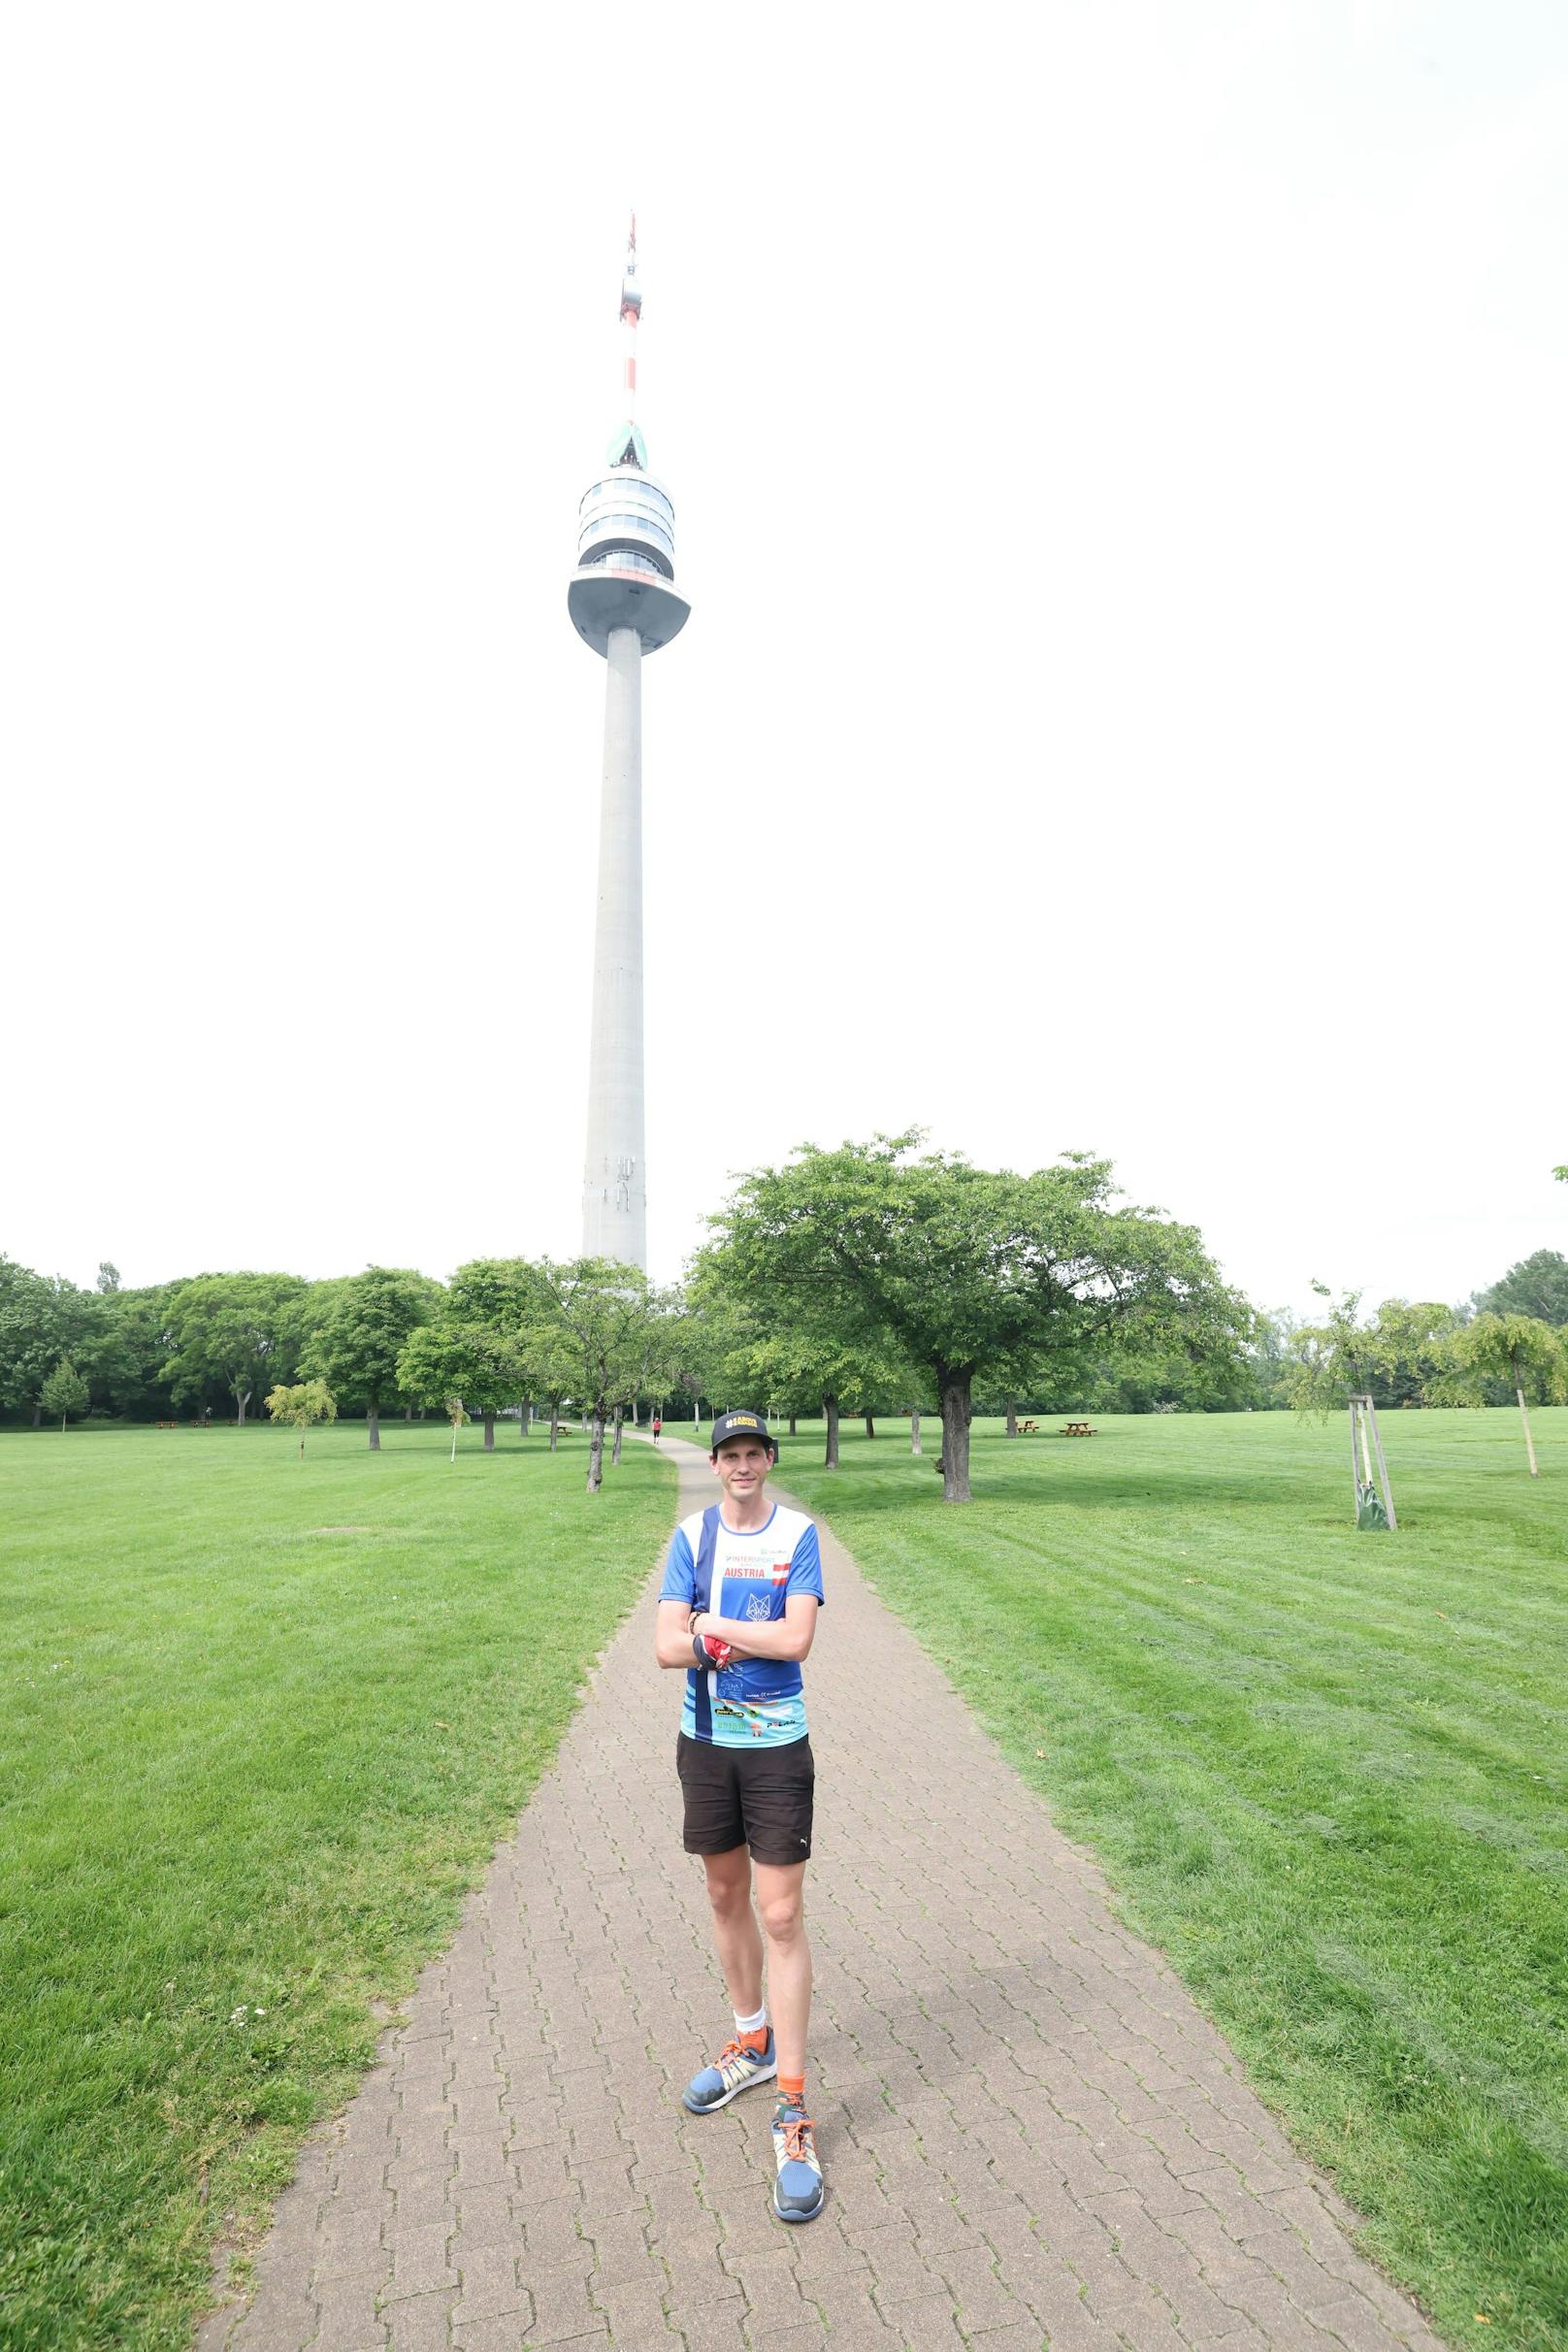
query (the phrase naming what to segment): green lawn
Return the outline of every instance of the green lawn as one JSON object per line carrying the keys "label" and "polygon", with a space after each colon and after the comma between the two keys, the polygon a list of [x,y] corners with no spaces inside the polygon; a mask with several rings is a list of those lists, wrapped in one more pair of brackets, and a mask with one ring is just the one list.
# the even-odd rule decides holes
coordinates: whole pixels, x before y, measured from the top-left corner
{"label": "green lawn", "polygon": [[1535,1415],[1543,1478],[1529,1480],[1517,1413],[1401,1413],[1383,1417],[1400,1533],[1355,1533],[1345,1427],[1297,1426],[1289,1416],[1104,1418],[1093,1439],[1003,1438],[996,1423],[975,1423],[973,1506],[944,1506],[933,1466],[940,1427],[924,1423],[925,1460],[910,1459],[906,1424],[888,1420],[872,1443],[846,1420],[840,1471],[822,1471],[820,1426],[784,1440],[780,1481],[825,1516],[1067,1829],[1097,1850],[1134,1925],[1165,1949],[1306,2153],[1327,2166],[1369,2222],[1368,2250],[1421,2298],[1453,2343],[1562,2348],[1568,2335],[1568,1410]]}
{"label": "green lawn", "polygon": [[301,2131],[350,2089],[375,2044],[375,2005],[395,2001],[452,1933],[463,1896],[552,1753],[587,1663],[624,1613],[659,1552],[675,1508],[672,1472],[636,1445],[595,1504],[583,1498],[586,1440],[568,1437],[558,1457],[506,1423],[490,1457],[471,1431],[451,1466],[446,1427],[391,1422],[375,1457],[360,1424],[310,1435],[302,1464],[286,1432],[94,1430],[0,1435],[0,2344],[22,2347],[184,2346],[205,2288],[212,2225],[244,2241],[289,2174]]}
{"label": "green lawn", "polygon": [[[1268,1416],[1104,1420],[1094,1440],[1018,1439],[977,1423],[972,1508],[941,1504],[930,1420],[921,1461],[895,1421],[871,1444],[846,1423],[842,1471],[822,1473],[820,1430],[785,1442],[783,1480],[828,1517],[1068,1828],[1099,1852],[1133,1922],[1166,1949],[1293,2132],[1369,2218],[1371,2251],[1422,2297],[1452,2342],[1540,2351],[1568,2344],[1568,1411],[1536,1417],[1544,1478],[1528,1480],[1516,1415],[1401,1414],[1385,1422],[1401,1533],[1352,1531],[1345,1432]],[[670,1467],[637,1446],[590,1508],[579,1437],[556,1460],[506,1425],[488,1459],[470,1431],[453,1468],[444,1427],[389,1424],[379,1458],[353,1425],[311,1435],[303,1466],[281,1432],[76,1431],[0,1436],[0,2344],[11,2347],[182,2346],[206,2282],[210,2224],[229,2214],[242,2240],[288,2174],[300,2132],[352,2087],[373,2046],[375,2013],[448,1938],[465,1890],[553,1749],[586,1661],[630,1603],[673,1516]]]}

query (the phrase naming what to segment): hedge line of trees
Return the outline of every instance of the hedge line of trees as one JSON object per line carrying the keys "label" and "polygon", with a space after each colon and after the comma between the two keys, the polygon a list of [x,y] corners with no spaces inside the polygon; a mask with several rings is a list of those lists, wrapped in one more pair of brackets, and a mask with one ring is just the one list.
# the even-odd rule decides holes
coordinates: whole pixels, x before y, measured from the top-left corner
{"label": "hedge line of trees", "polygon": [[91,1292],[0,1258],[0,1409],[24,1422],[86,1413],[128,1421],[224,1418],[243,1427],[277,1398],[276,1417],[305,1426],[302,1388],[319,1388],[337,1412],[364,1416],[371,1449],[379,1450],[382,1414],[452,1408],[483,1421],[485,1446],[493,1448],[498,1415],[538,1402],[548,1410],[552,1449],[567,1399],[581,1412],[592,1431],[590,1486],[599,1486],[603,1439],[637,1403],[670,1395],[681,1382],[688,1354],[688,1322],[680,1292],[660,1290],[636,1270],[601,1260],[484,1259],[462,1266],[446,1286],[410,1269],[372,1266],[355,1276],[317,1282],[273,1273],[207,1274],[141,1290],[126,1290],[108,1262]]}
{"label": "hedge line of trees", "polygon": [[[1329,1300],[1316,1324],[1258,1312],[1222,1280],[1195,1229],[1121,1199],[1108,1163],[1078,1154],[1028,1174],[978,1169],[959,1155],[927,1153],[916,1131],[826,1152],[810,1147],[742,1179],[678,1290],[658,1290],[634,1270],[601,1260],[476,1259],[443,1285],[410,1269],[380,1267],[320,1283],[282,1273],[210,1273],[131,1290],[106,1261],[91,1290],[0,1258],[0,1415],[23,1423],[88,1414],[129,1421],[219,1417],[244,1424],[277,1396],[319,1381],[341,1413],[364,1417],[374,1448],[383,1414],[444,1408],[482,1419],[489,1447],[499,1413],[538,1405],[555,1431],[569,1399],[592,1427],[590,1486],[598,1486],[604,1440],[626,1414],[674,1399],[756,1402],[784,1417],[823,1415],[833,1460],[840,1415],[914,1414],[939,1413],[946,1492],[965,1499],[970,1414],[1316,1408],[1359,1388],[1387,1405],[1553,1397],[1564,1378],[1568,1258],[1543,1250],[1461,1306],[1389,1301],[1362,1320],[1359,1299]],[[1502,1346],[1492,1324],[1531,1325]]]}

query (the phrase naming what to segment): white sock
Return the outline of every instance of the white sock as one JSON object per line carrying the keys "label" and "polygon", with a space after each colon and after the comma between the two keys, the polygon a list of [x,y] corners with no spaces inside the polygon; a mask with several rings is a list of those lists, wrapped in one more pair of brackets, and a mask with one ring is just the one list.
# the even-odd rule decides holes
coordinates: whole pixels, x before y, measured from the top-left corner
{"label": "white sock", "polygon": [[766,2002],[753,2015],[743,2016],[737,2012],[734,2012],[737,2037],[762,2033],[768,2028],[768,2015]]}

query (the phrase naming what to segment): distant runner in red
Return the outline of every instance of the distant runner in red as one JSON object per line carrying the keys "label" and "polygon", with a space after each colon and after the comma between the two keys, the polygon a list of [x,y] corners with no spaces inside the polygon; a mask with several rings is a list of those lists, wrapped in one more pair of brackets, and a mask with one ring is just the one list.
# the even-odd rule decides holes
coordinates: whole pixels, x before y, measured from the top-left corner
{"label": "distant runner in red", "polygon": [[[742,2091],[776,2076],[781,2097],[773,2120],[774,2211],[786,2223],[809,2222],[822,2210],[825,2190],[804,2094],[812,1962],[802,1913],[803,1874],[811,1844],[815,1778],[800,1669],[811,1647],[824,1595],[817,1529],[805,1514],[769,1502],[765,1488],[777,1450],[760,1414],[731,1411],[713,1421],[710,1457],[723,1501],[681,1521],[673,1539],[658,1606],[656,1652],[660,1666],[688,1671],[676,1764],[684,1795],[684,1848],[702,1857],[718,1952],[734,2008],[735,2035],[687,2087],[683,2104],[696,2114],[715,2112]],[[763,1995],[764,1933],[772,2021]]]}

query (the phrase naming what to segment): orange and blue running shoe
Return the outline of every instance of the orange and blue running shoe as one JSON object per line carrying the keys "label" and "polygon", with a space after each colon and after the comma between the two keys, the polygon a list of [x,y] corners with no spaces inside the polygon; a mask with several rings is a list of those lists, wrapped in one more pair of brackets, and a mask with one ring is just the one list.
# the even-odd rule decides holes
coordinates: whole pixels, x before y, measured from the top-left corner
{"label": "orange and blue running shoe", "polygon": [[802,2109],[781,2100],[773,2117],[772,2134],[776,2172],[772,2202],[777,2218],[788,2223],[803,2223],[818,2216],[825,2201],[825,2184],[814,2142],[814,2127]]}
{"label": "orange and blue running shoe", "polygon": [[777,2072],[773,2032],[769,2028],[765,2045],[760,2051],[735,2039],[727,2043],[713,2064],[698,2073],[682,2095],[685,2107],[693,2113],[702,2114],[719,2110],[742,2091],[774,2077]]}

